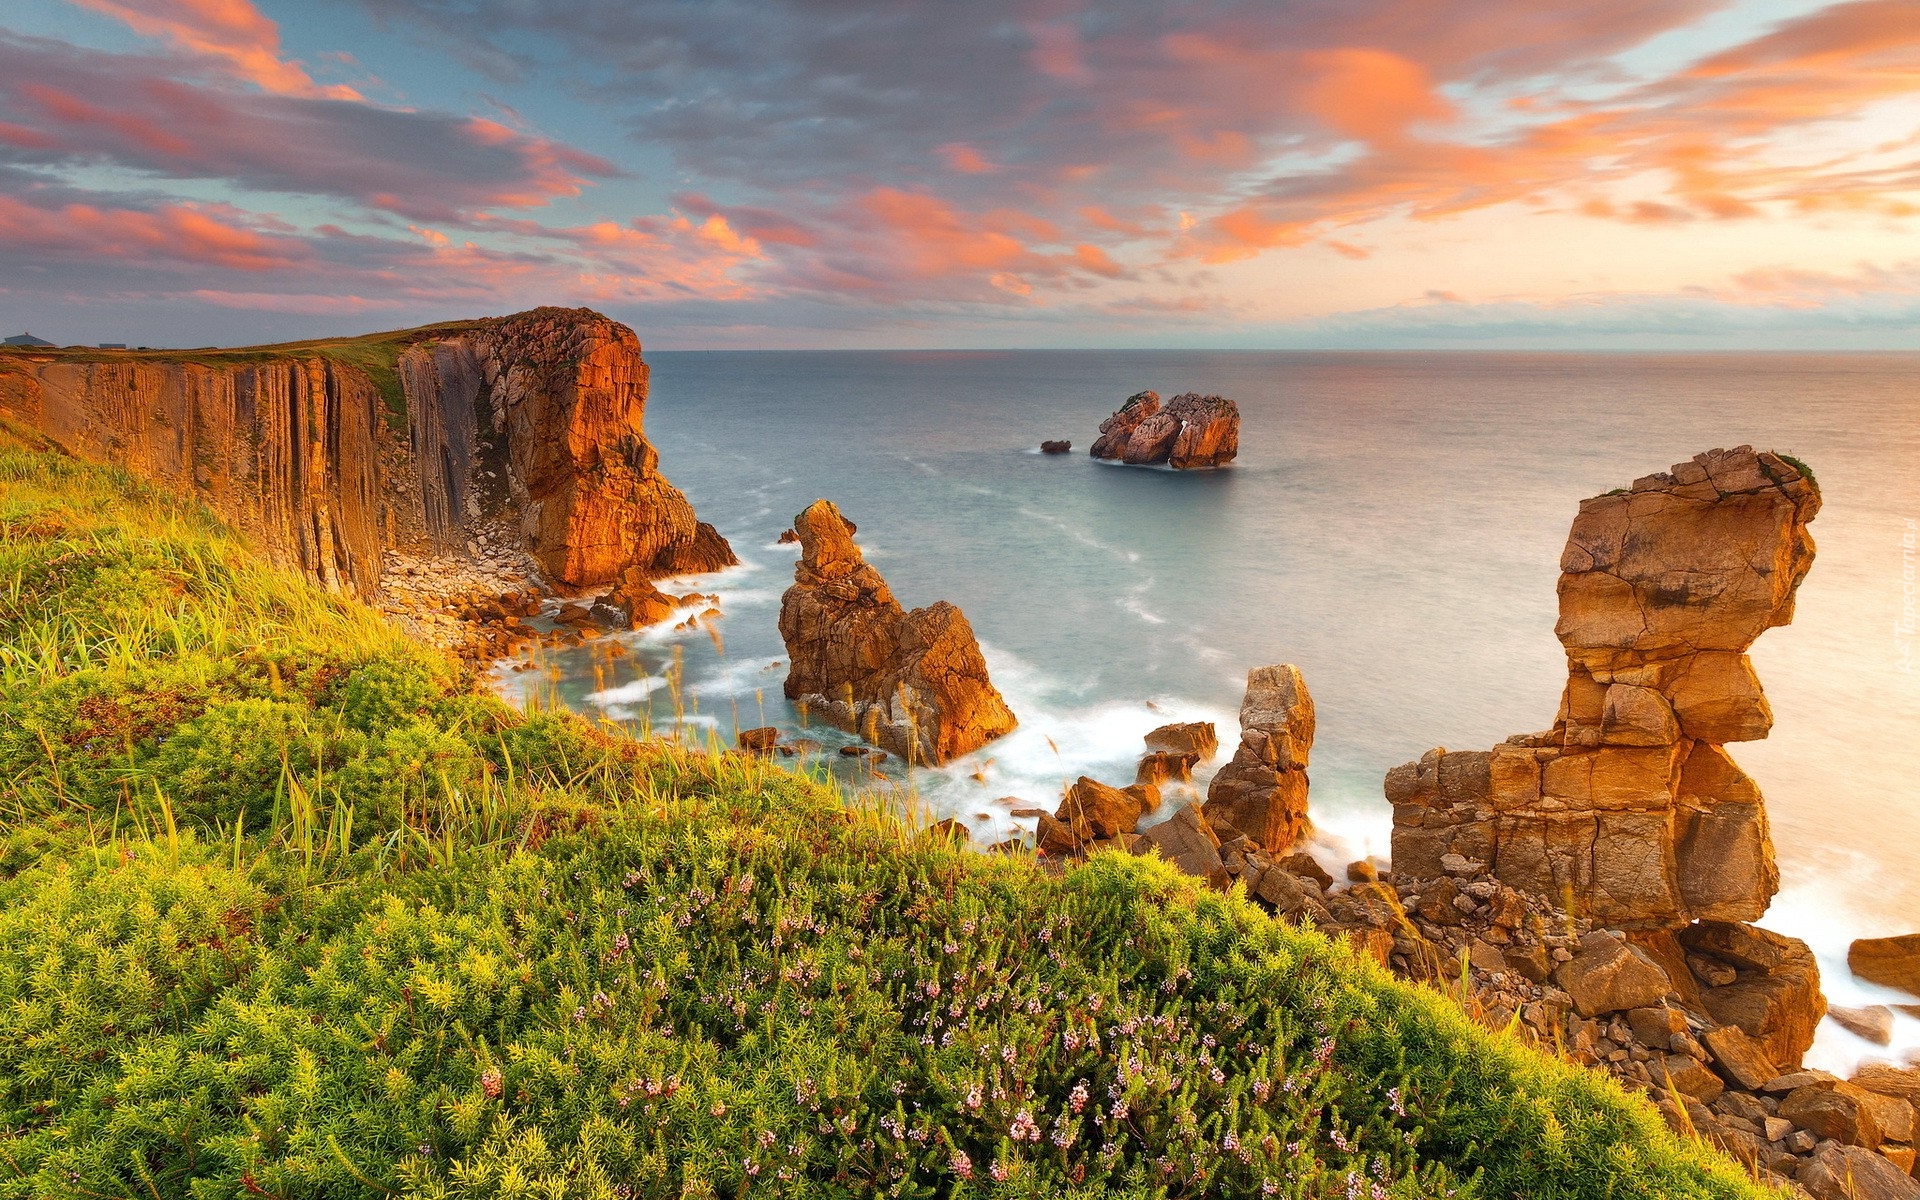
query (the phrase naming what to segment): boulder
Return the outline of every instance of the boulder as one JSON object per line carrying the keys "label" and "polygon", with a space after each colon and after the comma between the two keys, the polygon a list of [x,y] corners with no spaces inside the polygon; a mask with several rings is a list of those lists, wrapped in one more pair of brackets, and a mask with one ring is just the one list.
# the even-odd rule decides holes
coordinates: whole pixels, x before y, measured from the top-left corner
{"label": "boulder", "polygon": [[1753,926],[1722,922],[1701,922],[1680,933],[1680,940],[1691,958],[1710,959],[1734,970],[1733,982],[1701,988],[1702,1005],[1717,1024],[1738,1026],[1760,1043],[1768,1057],[1784,1070],[1798,1064],[1813,1040],[1815,1029],[1826,1011],[1826,1001],[1820,990],[1817,960],[1804,942]]}
{"label": "boulder", "polygon": [[1892,937],[1859,939],[1849,945],[1848,968],[1857,977],[1870,982],[1903,990],[1911,994],[1920,995],[1920,933]]}
{"label": "boulder", "polygon": [[1575,1009],[1583,1018],[1618,1011],[1649,1007],[1662,1003],[1672,986],[1667,974],[1643,950],[1608,938],[1589,938],[1593,945],[1582,944],[1582,949],[1553,973],[1556,984],[1570,995]]}
{"label": "boulder", "polygon": [[1118,789],[1082,775],[1070,788],[1055,815],[1055,819],[1069,827],[1080,840],[1109,839],[1133,832],[1140,817],[1157,805],[1157,794],[1151,804],[1147,794],[1134,788]]}
{"label": "boulder", "polygon": [[783,596],[778,624],[790,658],[785,695],[834,724],[917,764],[940,765],[1012,730],[1017,721],[990,680],[980,648],[963,614],[948,602],[906,612],[852,540],[853,528],[830,502],[821,499],[794,519],[802,550],[793,585]]}
{"label": "boulder", "polygon": [[1163,725],[1149,732],[1144,738],[1148,751],[1193,755],[1198,762],[1213,758],[1219,747],[1215,726],[1210,722],[1191,722]]}
{"label": "boulder", "polygon": [[1884,1063],[1866,1063],[1859,1068],[1851,1081],[1856,1085],[1878,1094],[1904,1099],[1912,1103],[1920,1103],[1920,1067],[1898,1067]]}
{"label": "boulder", "polygon": [[1314,707],[1299,669],[1289,663],[1250,670],[1240,715],[1241,739],[1233,759],[1216,774],[1209,787],[1204,813],[1216,829],[1242,833],[1271,855],[1289,852],[1307,830],[1308,759],[1315,731]]}
{"label": "boulder", "polygon": [[758,754],[766,754],[772,752],[779,740],[779,730],[774,727],[760,727],[738,731],[736,735],[736,744],[739,749]]}
{"label": "boulder", "polygon": [[1042,453],[1051,455],[1069,453],[1071,449],[1071,442],[1067,440],[1046,440],[1039,445]]}
{"label": "boulder", "polygon": [[1875,1105],[1869,1098],[1872,1094],[1851,1084],[1836,1082],[1811,1085],[1795,1089],[1781,1101],[1777,1115],[1820,1138],[1872,1149],[1880,1144],[1883,1136],[1875,1119]]}
{"label": "boulder", "polygon": [[1724,1082],[1697,1059],[1683,1054],[1670,1054],[1658,1060],[1652,1072],[1655,1082],[1663,1087],[1672,1089],[1703,1104],[1711,1104],[1727,1090]]}
{"label": "boulder", "polygon": [[1830,1005],[1826,1015],[1850,1032],[1878,1045],[1885,1046],[1891,1044],[1893,1028],[1893,1015],[1891,1009],[1884,1005],[1874,1005],[1855,1008]]}
{"label": "boulder", "polygon": [[1836,1143],[1821,1144],[1800,1165],[1795,1176],[1796,1182],[1817,1200],[1920,1200],[1920,1184],[1884,1157],[1860,1147]]}
{"label": "boulder", "polygon": [[1216,468],[1230,463],[1237,454],[1239,415],[1236,404],[1221,397],[1188,392],[1176,397],[1163,408],[1157,394],[1150,391],[1137,393],[1100,426],[1101,435],[1089,450],[1093,457],[1136,465],[1166,465],[1180,470]]}
{"label": "boulder", "polygon": [[1152,751],[1142,756],[1136,769],[1136,782],[1157,785],[1170,782],[1191,783],[1193,769],[1198,759],[1194,754],[1163,751]]}
{"label": "boulder", "polygon": [[1745,652],[1765,629],[1791,621],[1797,588],[1813,563],[1814,547],[1808,529],[1821,504],[1813,479],[1786,459],[1744,447],[1710,452],[1580,505],[1562,556],[1556,633],[1568,658],[1568,680],[1553,728],[1517,736],[1488,752],[1436,752],[1388,773],[1396,878],[1415,881],[1439,875],[1447,853],[1487,861],[1501,880],[1621,929],[1677,929],[1695,920],[1748,921],[1763,913],[1779,882],[1761,792],[1722,749],[1724,743],[1765,737],[1773,718]]}
{"label": "boulder", "polygon": [[1196,805],[1189,804],[1182,807],[1170,818],[1143,831],[1142,836],[1147,846],[1158,850],[1162,857],[1185,873],[1208,881],[1210,885],[1223,889],[1230,883],[1219,851],[1219,840]]}
{"label": "boulder", "polygon": [[1296,923],[1311,921],[1320,927],[1332,923],[1326,906],[1324,892],[1310,879],[1302,877],[1281,867],[1276,866],[1262,872],[1249,887],[1249,892],[1270,907],[1276,915]]}
{"label": "boulder", "polygon": [[1715,1064],[1730,1083],[1750,1091],[1759,1089],[1779,1075],[1778,1067],[1767,1055],[1764,1047],[1737,1026],[1724,1026],[1706,1031],[1701,1040],[1714,1058]]}
{"label": "boulder", "polygon": [[680,604],[675,598],[656,587],[642,567],[627,567],[621,574],[614,588],[608,593],[607,602],[620,611],[630,628],[637,629],[659,624],[672,616]]}

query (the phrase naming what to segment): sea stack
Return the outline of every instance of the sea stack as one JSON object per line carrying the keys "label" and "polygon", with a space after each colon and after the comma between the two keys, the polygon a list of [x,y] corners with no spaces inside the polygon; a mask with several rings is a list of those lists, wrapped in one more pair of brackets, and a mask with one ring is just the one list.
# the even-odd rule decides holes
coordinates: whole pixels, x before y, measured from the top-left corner
{"label": "sea stack", "polygon": [[992,684],[975,636],[960,609],[945,601],[906,612],[852,540],[853,526],[824,498],[797,516],[792,524],[802,550],[793,585],[783,596],[779,621],[790,664],[784,693],[813,713],[918,765],[940,765],[1014,729],[1016,719]]}
{"label": "sea stack", "polygon": [[1393,868],[1397,880],[1440,879],[1449,853],[1488,864],[1497,878],[1622,930],[1677,929],[1695,921],[1746,922],[1761,916],[1779,884],[1761,791],[1724,750],[1725,743],[1766,737],[1773,718],[1745,651],[1764,630],[1792,620],[1795,595],[1815,556],[1808,526],[1821,506],[1818,487],[1798,463],[1744,446],[1709,452],[1581,504],[1562,557],[1557,632],[1568,657],[1569,678],[1559,714],[1549,731],[1515,736],[1491,751],[1432,752],[1387,774],[1386,792],[1394,807]]}
{"label": "sea stack", "polygon": [[1210,825],[1226,834],[1241,833],[1269,854],[1280,855],[1289,852],[1308,830],[1308,779],[1306,770],[1315,733],[1315,709],[1299,668],[1288,663],[1251,669],[1240,712],[1241,738],[1234,757],[1213,777],[1203,811]]}
{"label": "sea stack", "polygon": [[1211,469],[1231,463],[1237,453],[1240,414],[1234,402],[1215,395],[1181,394],[1162,407],[1158,393],[1145,390],[1130,397],[1121,408],[1099,426],[1101,435],[1089,450],[1092,457],[1134,465],[1165,465],[1178,470]]}

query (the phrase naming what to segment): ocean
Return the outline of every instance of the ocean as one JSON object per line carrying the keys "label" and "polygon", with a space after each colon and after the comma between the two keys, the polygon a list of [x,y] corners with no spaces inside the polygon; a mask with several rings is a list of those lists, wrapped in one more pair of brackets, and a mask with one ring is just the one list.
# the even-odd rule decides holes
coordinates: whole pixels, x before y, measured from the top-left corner
{"label": "ocean", "polygon": [[[1009,798],[1050,807],[1076,775],[1129,783],[1145,731],[1172,720],[1212,719],[1230,756],[1247,669],[1287,661],[1302,668],[1319,715],[1310,773],[1316,852],[1331,866],[1388,849],[1382,775],[1434,746],[1474,750],[1552,724],[1566,665],[1553,631],[1559,556],[1578,502],[1713,448],[1747,444],[1800,457],[1816,471],[1825,504],[1812,528],[1819,552],[1792,625],[1765,633],[1751,654],[1776,716],[1770,739],[1729,748],[1766,794],[1784,885],[1764,923],[1814,944],[1833,1003],[1899,1002],[1903,997],[1850,979],[1843,962],[1851,938],[1920,931],[1920,680],[1913,630],[1916,522],[1920,520],[1920,354],[944,352],[655,352],[647,426],[665,472],[733,543],[742,566],[686,584],[722,596],[711,627],[618,635],[630,655],[610,657],[611,639],[545,654],[542,671],[498,672],[501,688],[647,730],[731,741],[735,730],[769,723],[827,745],[814,766],[966,822],[984,844],[1015,833]],[[797,553],[775,541],[802,507],[823,496],[856,521],[863,550],[907,608],[949,599],[967,614],[1020,729],[948,768],[872,777],[832,751],[847,737],[803,722],[781,696],[784,654],[775,619]],[[1134,391],[1221,393],[1242,408],[1241,457],[1227,471],[1186,473],[1108,466],[1085,455],[1100,422]],[[1891,1052],[1825,1023],[1809,1063],[1834,1066],[1920,1047],[1920,1020],[1900,1015]],[[1071,438],[1071,456],[1041,456],[1039,442]]]}

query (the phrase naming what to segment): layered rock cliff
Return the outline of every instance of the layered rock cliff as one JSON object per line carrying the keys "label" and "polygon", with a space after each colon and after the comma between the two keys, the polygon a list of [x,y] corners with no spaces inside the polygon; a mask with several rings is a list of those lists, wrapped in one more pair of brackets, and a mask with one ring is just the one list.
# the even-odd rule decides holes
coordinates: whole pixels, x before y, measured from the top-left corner
{"label": "layered rock cliff", "polygon": [[1812,479],[1783,458],[1741,447],[1706,453],[1619,491],[1582,502],[1562,557],[1557,632],[1568,656],[1569,678],[1557,720],[1545,733],[1516,736],[1489,752],[1434,752],[1389,774],[1386,787],[1394,807],[1393,864],[1399,878],[1438,878],[1448,852],[1486,863],[1504,883],[1567,903],[1616,928],[1677,928],[1695,920],[1751,921],[1763,913],[1779,884],[1761,792],[1724,751],[1724,743],[1765,737],[1772,717],[1745,651],[1764,630],[1791,621],[1796,590],[1812,565],[1815,549],[1807,528],[1821,504]]}
{"label": "layered rock cliff", "polygon": [[922,609],[904,610],[852,540],[853,528],[830,502],[821,499],[795,518],[793,527],[802,551],[793,586],[784,594],[778,624],[791,661],[784,694],[834,724],[915,763],[938,766],[1014,729],[1017,721],[991,682],[977,642],[961,610],[943,601]]}
{"label": "layered rock cliff", "polygon": [[533,557],[552,585],[589,588],[634,569],[648,577],[713,570],[736,561],[725,541],[657,470],[657,453],[643,435],[648,373],[633,331],[592,311],[545,308],[509,316],[347,339],[242,349],[182,352],[24,351],[0,353],[0,414],[37,430],[79,457],[110,462],[201,499],[278,563],[303,570],[330,588],[371,595],[380,584],[383,550],[458,555],[481,528],[503,534]]}

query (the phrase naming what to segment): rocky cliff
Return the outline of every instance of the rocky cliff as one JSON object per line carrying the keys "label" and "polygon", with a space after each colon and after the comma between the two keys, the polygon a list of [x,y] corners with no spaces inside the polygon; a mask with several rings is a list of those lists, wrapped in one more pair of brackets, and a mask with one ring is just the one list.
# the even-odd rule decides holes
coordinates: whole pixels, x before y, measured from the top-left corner
{"label": "rocky cliff", "polygon": [[1401,879],[1438,878],[1448,852],[1487,863],[1504,883],[1564,902],[1616,928],[1677,928],[1695,920],[1750,921],[1762,914],[1779,885],[1761,792],[1724,751],[1724,743],[1765,737],[1772,717],[1745,651],[1763,631],[1792,619],[1795,593],[1815,557],[1808,526],[1820,507],[1819,490],[1797,464],[1741,446],[1707,453],[1624,489],[1582,502],[1562,557],[1557,632],[1568,656],[1569,678],[1557,720],[1547,732],[1517,736],[1488,752],[1436,752],[1390,773],[1385,787],[1394,806],[1393,867]]}
{"label": "rocky cliff", "polygon": [[200,498],[278,563],[303,570],[330,588],[371,595],[380,584],[384,550],[420,555],[460,555],[481,532],[529,553],[552,584],[573,590],[607,583],[631,567],[650,577],[717,569],[736,561],[725,541],[660,473],[642,428],[649,376],[633,331],[590,310],[543,309],[508,316],[346,339],[231,350],[137,352],[37,350],[0,352],[0,414],[37,430],[79,457],[110,462]]}
{"label": "rocky cliff", "polygon": [[795,518],[793,527],[802,551],[793,586],[784,594],[778,624],[791,661],[784,694],[830,722],[915,763],[937,765],[971,751],[1014,728],[1017,721],[991,682],[977,642],[961,610],[943,601],[922,609],[904,610],[852,540],[853,528],[830,502],[821,499]]}

